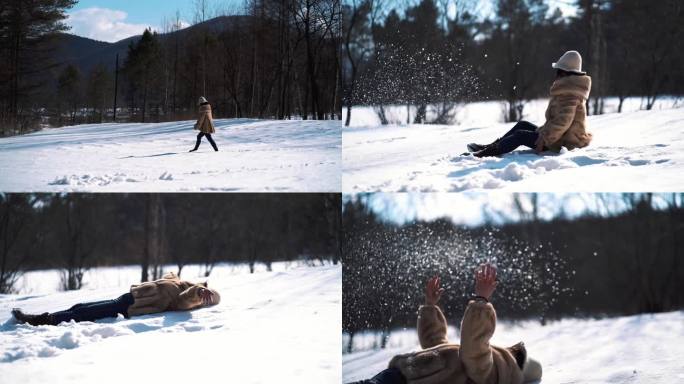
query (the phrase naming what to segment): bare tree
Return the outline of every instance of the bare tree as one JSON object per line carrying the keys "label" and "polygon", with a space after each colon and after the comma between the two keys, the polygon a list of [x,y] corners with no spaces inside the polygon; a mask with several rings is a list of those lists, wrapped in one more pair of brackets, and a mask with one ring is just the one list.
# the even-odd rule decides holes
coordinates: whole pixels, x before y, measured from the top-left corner
{"label": "bare tree", "polygon": [[164,260],[163,255],[165,251],[165,226],[166,214],[164,205],[160,193],[147,194],[146,204],[145,225],[145,245],[142,263],[142,272],[141,281],[155,280],[161,277],[163,273],[162,269]]}
{"label": "bare tree", "polygon": [[61,287],[65,290],[77,290],[82,288],[84,274],[89,268],[89,260],[95,248],[94,234],[96,227],[91,214],[90,206],[91,198],[86,194],[66,194],[63,199],[63,208],[64,212],[63,217],[65,221],[65,236],[61,239],[62,243],[62,259],[63,263],[61,279]]}
{"label": "bare tree", "polygon": [[15,194],[0,194],[0,242],[1,246],[0,253],[0,294],[14,293],[14,285],[21,276],[24,268],[29,259],[29,252],[14,253],[14,248],[21,240],[22,235],[25,233],[29,225],[31,217],[27,211],[34,209],[38,198],[33,195]]}

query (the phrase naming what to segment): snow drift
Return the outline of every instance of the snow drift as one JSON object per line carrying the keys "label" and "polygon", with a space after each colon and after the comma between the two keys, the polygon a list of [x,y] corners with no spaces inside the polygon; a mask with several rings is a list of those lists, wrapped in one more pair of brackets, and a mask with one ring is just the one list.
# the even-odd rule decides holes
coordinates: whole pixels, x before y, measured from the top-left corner
{"label": "snow drift", "polygon": [[[274,272],[261,272],[253,274],[235,274],[227,268],[217,267],[208,283],[221,292],[222,302],[216,306],[188,312],[169,312],[126,319],[122,317],[82,323],[63,323],[57,326],[16,325],[10,314],[11,307],[21,307],[29,312],[52,311],[67,308],[78,302],[113,298],[128,290],[127,283],[116,287],[37,295],[0,295],[0,380],[3,384],[22,383],[85,383],[158,382],[161,376],[177,382],[226,383],[275,383],[285,378],[300,383],[339,383],[341,379],[340,349],[341,309],[341,266],[302,267]],[[184,277],[192,280],[191,275],[184,272]]]}
{"label": "snow drift", "polygon": [[[672,192],[684,190],[684,180],[681,176],[684,166],[684,108],[614,113],[588,117],[588,127],[595,137],[591,145],[585,148],[556,154],[547,152],[541,157],[524,147],[502,157],[479,159],[470,155],[462,156],[469,142],[488,143],[504,134],[513,124],[490,123],[490,118],[498,116],[488,107],[481,105],[465,106],[469,112],[482,112],[480,120],[490,125],[483,125],[471,114],[464,117],[471,125],[390,125],[386,126],[364,125],[343,129],[343,192],[382,191],[448,192],[496,189],[511,191],[557,192],[622,192],[627,191]],[[531,122],[543,123],[543,103],[532,103],[541,110],[542,118],[530,118]],[[530,110],[532,117],[537,117],[539,110]],[[360,119],[369,114],[367,110],[362,110]]]}
{"label": "snow drift", "polygon": [[[684,311],[651,315],[640,315],[596,320],[566,319],[542,326],[533,321],[515,324],[499,321],[492,343],[496,345],[510,346],[520,341],[524,341],[530,355],[541,362],[543,369],[542,383],[671,383],[684,381],[684,344]],[[371,377],[386,367],[392,356],[419,349],[416,329],[391,333],[386,350],[367,350],[343,355],[343,382],[347,383],[365,378]],[[360,349],[369,348],[375,338],[368,334],[355,336],[355,346]],[[448,335],[449,339],[457,343],[459,339],[457,330],[450,326]],[[448,318],[448,322],[455,323],[455,318]]]}
{"label": "snow drift", "polygon": [[241,119],[216,119],[215,123],[217,131],[213,136],[221,151],[215,152],[204,138],[198,152],[188,153],[194,146],[197,131],[193,130],[194,121],[158,123],[102,124],[84,125],[44,130],[31,134],[0,139],[0,189],[4,192],[42,192],[65,191],[109,192],[219,191],[263,192],[270,191],[293,191],[340,192],[341,138],[339,121],[284,121]]}

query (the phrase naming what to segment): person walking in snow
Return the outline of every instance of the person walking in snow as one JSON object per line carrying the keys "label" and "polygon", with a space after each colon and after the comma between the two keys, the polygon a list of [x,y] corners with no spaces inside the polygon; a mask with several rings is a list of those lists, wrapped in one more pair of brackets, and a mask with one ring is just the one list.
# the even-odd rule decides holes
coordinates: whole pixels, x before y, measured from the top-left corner
{"label": "person walking in snow", "polygon": [[200,145],[202,137],[205,136],[216,152],[218,148],[211,135],[211,134],[215,133],[215,127],[213,121],[212,111],[211,106],[205,97],[201,96],[198,101],[199,109],[199,116],[197,122],[194,126],[194,129],[200,131],[197,136],[194,149],[190,150],[189,152],[197,151]]}
{"label": "person walking in snow", "polygon": [[592,135],[586,131],[586,109],[585,104],[591,90],[591,78],[582,71],[582,57],[577,51],[567,51],[557,62],[552,64],[552,68],[556,69],[556,78],[550,89],[550,100],[545,114],[546,122],[540,128],[527,121],[520,121],[509,131],[491,144],[483,145],[472,143],[468,145],[468,150],[478,157],[498,156],[512,151],[521,145],[534,149],[538,153],[549,150],[559,152],[562,146],[569,150],[586,147],[591,141]]}
{"label": "person walking in snow", "polygon": [[440,285],[440,280],[437,276],[429,279],[425,291],[425,304],[419,308],[417,330],[419,340],[422,350],[393,357],[389,363],[389,367],[370,379],[359,382],[356,384],[453,384],[460,383],[497,384],[519,384],[541,380],[542,372],[540,363],[528,357],[523,342],[507,348],[492,346],[489,342],[494,333],[496,322],[496,314],[490,299],[497,285],[495,266],[484,264],[475,271],[475,295],[468,303],[462,321],[460,331],[460,345],[451,343],[447,340],[447,323],[444,315],[437,305],[444,290]]}
{"label": "person walking in snow", "polygon": [[187,281],[182,281],[174,272],[164,275],[162,279],[131,286],[129,292],[115,299],[95,302],[76,304],[67,310],[50,313],[46,312],[38,315],[25,314],[19,309],[13,309],[12,314],[19,323],[27,323],[35,326],[42,325],[55,325],[73,320],[77,322],[90,321],[117,316],[121,313],[125,318],[169,311],[190,310],[203,307],[217,305],[220,301],[220,294],[215,290],[208,288],[206,283],[195,284]]}

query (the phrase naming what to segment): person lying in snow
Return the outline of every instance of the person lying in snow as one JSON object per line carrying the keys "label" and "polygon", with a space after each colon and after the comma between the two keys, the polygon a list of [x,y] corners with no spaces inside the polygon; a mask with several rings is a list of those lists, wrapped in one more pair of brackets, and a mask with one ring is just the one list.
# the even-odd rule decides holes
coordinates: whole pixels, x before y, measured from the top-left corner
{"label": "person lying in snow", "polygon": [[39,315],[24,314],[20,309],[13,309],[12,314],[19,323],[27,323],[35,326],[40,325],[55,325],[73,320],[77,322],[84,321],[93,321],[104,318],[117,317],[119,313],[126,317],[150,314],[168,311],[190,310],[202,307],[217,305],[220,301],[220,296],[218,292],[207,287],[207,283],[200,283],[196,284],[181,280],[174,272],[165,274],[162,279],[131,286],[130,291],[116,299],[95,302],[76,304],[67,310],[51,313],[46,312]]}
{"label": "person lying in snow", "polygon": [[504,348],[490,345],[489,340],[493,335],[496,323],[496,313],[489,300],[497,285],[495,267],[489,264],[483,264],[475,271],[475,297],[469,301],[462,320],[460,345],[451,343],[447,339],[447,323],[444,315],[437,304],[444,290],[440,285],[439,277],[433,277],[428,281],[425,292],[425,304],[419,308],[417,331],[422,350],[396,356],[390,360],[389,368],[370,379],[356,384],[453,384],[460,383],[497,384],[517,384],[541,380],[542,371],[540,363],[527,356],[525,345],[521,342],[509,348]]}
{"label": "person lying in snow", "polygon": [[190,152],[197,151],[200,145],[202,137],[205,136],[216,152],[218,148],[211,135],[213,133],[215,133],[215,127],[213,121],[212,111],[211,106],[205,97],[200,97],[198,102],[199,108],[199,115],[197,123],[194,125],[194,129],[200,131],[197,136],[195,148],[189,151]]}
{"label": "person lying in snow", "polygon": [[534,149],[538,153],[548,150],[559,152],[562,146],[569,150],[586,147],[592,139],[592,135],[585,130],[586,109],[585,104],[591,90],[591,78],[586,73],[581,71],[582,60],[580,54],[576,51],[567,51],[556,63],[551,64],[557,71],[556,78],[550,89],[550,100],[545,114],[546,122],[540,128],[527,121],[520,121],[509,131],[505,135],[488,145],[468,144],[468,150],[478,157],[498,156],[512,151],[521,145]]}

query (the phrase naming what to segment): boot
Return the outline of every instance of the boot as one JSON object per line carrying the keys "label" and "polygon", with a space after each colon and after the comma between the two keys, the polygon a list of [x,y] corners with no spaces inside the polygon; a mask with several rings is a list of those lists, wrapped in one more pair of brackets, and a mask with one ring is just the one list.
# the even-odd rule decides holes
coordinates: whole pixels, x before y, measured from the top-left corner
{"label": "boot", "polygon": [[54,325],[52,319],[51,315],[47,312],[37,315],[24,314],[20,309],[16,308],[11,311],[14,318],[20,323],[27,323],[34,326],[43,325]]}
{"label": "boot", "polygon": [[482,144],[472,143],[467,144],[467,148],[469,152],[473,153],[478,152],[484,149],[488,146],[491,145],[498,144],[501,139],[499,138],[493,142],[489,144],[485,145]]}
{"label": "boot", "polygon": [[201,143],[201,137],[198,137],[196,141],[196,145],[195,145],[194,149],[190,150],[189,152],[193,152],[197,151]]}
{"label": "boot", "polygon": [[207,135],[207,140],[208,140],[210,144],[217,153],[218,149],[217,145],[211,136],[212,135]]}
{"label": "boot", "polygon": [[487,146],[483,149],[473,154],[476,157],[480,158],[485,157],[489,157],[498,156],[502,154],[502,153],[499,147],[498,141],[494,143]]}

